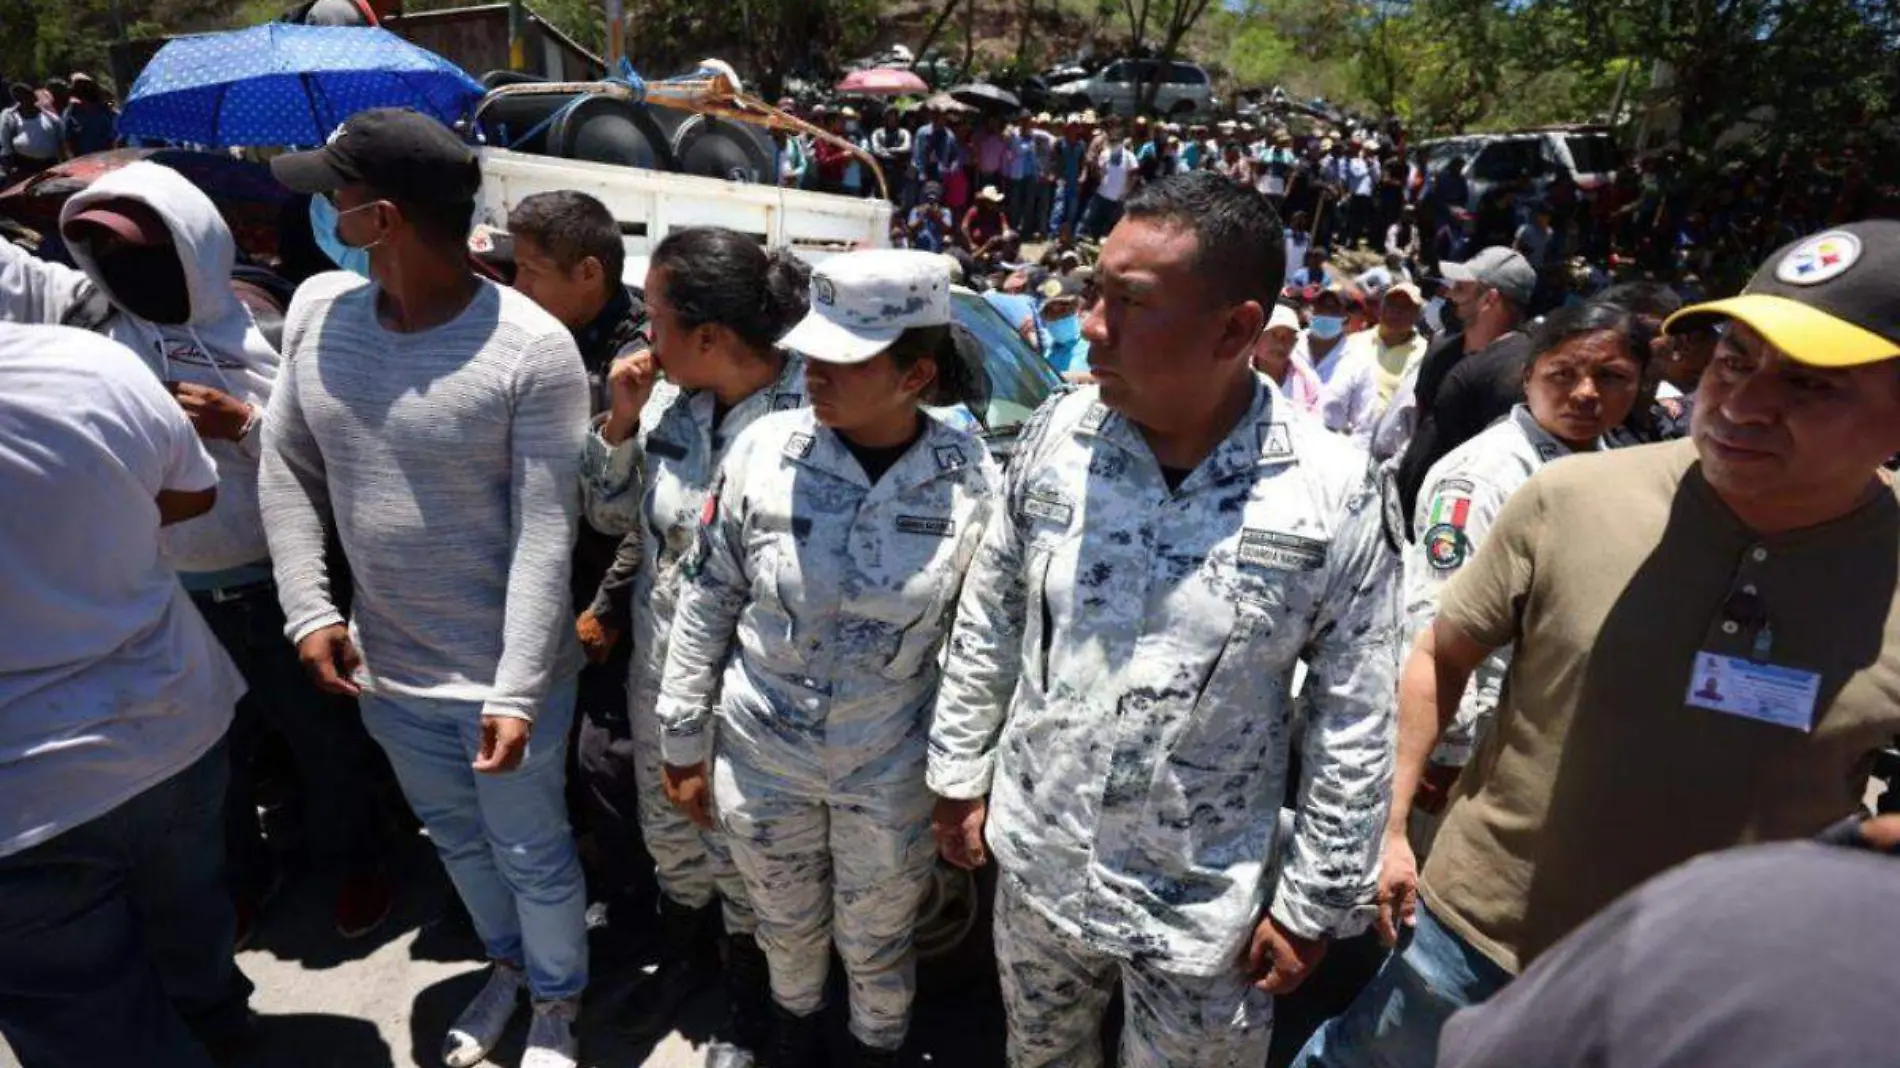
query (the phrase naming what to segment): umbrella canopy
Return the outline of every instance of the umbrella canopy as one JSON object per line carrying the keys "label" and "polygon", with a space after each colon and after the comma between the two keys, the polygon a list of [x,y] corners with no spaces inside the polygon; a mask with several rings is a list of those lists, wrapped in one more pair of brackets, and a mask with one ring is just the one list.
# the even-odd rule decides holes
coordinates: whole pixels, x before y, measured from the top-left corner
{"label": "umbrella canopy", "polygon": [[958,100],[948,93],[938,93],[925,100],[922,106],[931,110],[946,113],[973,113],[977,109]]}
{"label": "umbrella canopy", "polygon": [[875,96],[895,96],[913,94],[921,95],[929,92],[929,86],[920,77],[909,71],[886,68],[878,68],[854,72],[845,77],[835,88],[836,92]]}
{"label": "umbrella canopy", "polygon": [[1023,110],[1020,100],[1015,94],[996,86],[985,83],[972,83],[950,89],[949,95],[960,102],[987,113],[1006,114],[1015,114]]}
{"label": "umbrella canopy", "polygon": [[242,30],[177,38],[160,49],[135,82],[118,124],[122,134],[216,147],[255,145],[315,146],[322,143],[349,116],[376,106],[411,106],[449,125],[461,119],[484,93],[480,85],[449,61],[377,27],[325,27],[270,23]]}

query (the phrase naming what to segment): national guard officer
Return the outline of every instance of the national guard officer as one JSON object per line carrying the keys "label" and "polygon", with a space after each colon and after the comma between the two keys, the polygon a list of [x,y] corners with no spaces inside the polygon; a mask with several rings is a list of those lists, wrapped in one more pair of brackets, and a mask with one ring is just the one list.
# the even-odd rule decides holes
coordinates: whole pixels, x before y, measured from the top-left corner
{"label": "national guard officer", "polygon": [[774,1005],[773,1068],[820,1064],[820,1016],[833,936],[850,978],[850,1028],[858,1067],[893,1064],[907,1031],[914,988],[913,929],[934,861],[925,770],[928,717],[940,674],[938,654],[1000,479],[980,439],[922,412],[920,404],[954,404],[972,393],[976,369],[958,356],[952,335],[948,268],[936,254],[878,249],[833,257],[812,275],[812,312],[783,342],[806,356],[811,409],[768,415],[735,443],[705,508],[668,651],[660,706],[669,795],[703,825],[711,798],[758,915],[758,936],[770,963]]}
{"label": "national guard officer", "polygon": [[641,827],[661,884],[658,965],[635,989],[626,1022],[637,1031],[670,1026],[672,1011],[713,974],[714,898],[723,896],[727,946],[727,989],[733,1012],[730,1042],[714,1042],[707,1064],[749,1064],[747,1052],[763,1038],[767,979],[743,885],[716,831],[695,826],[665,799],[656,708],[684,559],[693,543],[699,515],[719,464],[740,432],[765,415],[805,405],[804,361],[776,347],[777,339],[804,313],[807,285],[804,268],[786,253],[768,253],[747,236],[721,227],[674,230],[654,251],[645,283],[651,351],[618,359],[610,373],[611,411],[584,447],[583,497],[590,522],[643,548],[632,597],[634,653],[629,676],[629,712]]}
{"label": "national guard officer", "polygon": [[[1525,373],[1526,404],[1441,459],[1428,473],[1413,524],[1415,540],[1404,546],[1406,635],[1403,652],[1433,620],[1444,585],[1474,556],[1508,497],[1545,463],[1576,452],[1608,447],[1606,436],[1622,425],[1638,398],[1649,347],[1647,332],[1636,314],[1614,303],[1595,302],[1561,310],[1533,328],[1533,358]],[[1471,755],[1496,708],[1510,657],[1509,646],[1494,651],[1475,672],[1454,720],[1433,751],[1407,826],[1416,856],[1425,858],[1448,790]]]}
{"label": "national guard officer", "polygon": [[[1046,403],[1014,456],[1005,491],[967,578],[932,729],[929,784],[940,797],[934,823],[945,858],[969,867],[984,861],[984,830],[1002,868],[995,926],[1013,1067],[1100,1065],[1099,1021],[1118,976],[1128,1004],[1120,1064],[1133,1068],[1189,1065],[1258,1068],[1267,1054],[1272,994],[1292,991],[1371,898],[1392,766],[1399,561],[1385,548],[1363,454],[1287,402],[1247,362],[1285,275],[1281,226],[1260,194],[1208,172],[1157,181],[1132,197],[1099,262],[1103,296],[1086,323],[1097,386]],[[1287,694],[1296,660],[1306,660],[1310,706],[1290,843],[1278,830],[1292,743]],[[1265,872],[1284,856],[1276,888]]]}

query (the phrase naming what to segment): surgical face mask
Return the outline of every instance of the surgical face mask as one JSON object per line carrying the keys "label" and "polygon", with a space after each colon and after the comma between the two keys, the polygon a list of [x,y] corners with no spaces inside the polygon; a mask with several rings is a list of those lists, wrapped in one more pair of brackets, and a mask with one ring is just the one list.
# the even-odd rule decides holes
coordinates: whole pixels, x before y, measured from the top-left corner
{"label": "surgical face mask", "polygon": [[168,244],[154,247],[120,247],[95,260],[99,280],[119,305],[132,314],[156,323],[176,325],[187,322],[192,311],[188,284],[176,249]]}
{"label": "surgical face mask", "polygon": [[346,244],[337,234],[339,213],[328,197],[318,195],[311,198],[309,215],[314,238],[327,257],[340,268],[370,278],[369,252],[367,248],[359,248]]}
{"label": "surgical face mask", "polygon": [[1309,323],[1309,331],[1313,336],[1322,340],[1330,340],[1338,337],[1344,331],[1345,319],[1341,316],[1313,315]]}
{"label": "surgical face mask", "polygon": [[1081,318],[1079,314],[1071,314],[1063,318],[1047,321],[1045,325],[1053,343],[1061,345],[1072,344],[1081,337]]}

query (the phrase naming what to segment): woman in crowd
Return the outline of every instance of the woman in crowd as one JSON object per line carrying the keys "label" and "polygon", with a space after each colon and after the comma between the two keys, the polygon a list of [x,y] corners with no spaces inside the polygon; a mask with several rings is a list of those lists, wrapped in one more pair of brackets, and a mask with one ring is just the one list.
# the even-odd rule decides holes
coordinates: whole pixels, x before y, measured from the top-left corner
{"label": "woman in crowd", "polygon": [[722,825],[758,914],[758,936],[770,962],[774,1007],[769,1065],[793,1068],[823,1063],[821,1014],[833,936],[850,978],[850,1025],[856,1066],[893,1065],[907,1031],[915,985],[912,931],[934,860],[929,820],[933,799],[925,783],[927,726],[957,593],[999,488],[999,476],[980,439],[928,416],[922,405],[955,403],[975,388],[975,368],[958,357],[950,333],[949,272],[943,257],[908,250],[875,250],[834,257],[813,273],[811,314],[783,342],[806,356],[811,409],[775,414],[753,426],[735,446],[705,507],[668,654],[660,715],[669,795],[698,822]]}
{"label": "woman in crowd", "polygon": [[[1650,350],[1650,332],[1643,319],[1618,304],[1597,302],[1560,310],[1539,324],[1533,335],[1534,355],[1524,374],[1527,402],[1435,464],[1425,479],[1413,523],[1416,541],[1406,547],[1404,566],[1408,640],[1432,622],[1444,584],[1474,556],[1508,497],[1543,465],[1568,454],[1599,449],[1605,434],[1622,424],[1636,402]],[[1408,831],[1421,865],[1435,831],[1444,796],[1482,737],[1497,703],[1510,656],[1507,648],[1496,653],[1477,669],[1452,724],[1434,752]]]}
{"label": "woman in crowd", "polygon": [[674,230],[654,251],[644,287],[653,343],[649,352],[617,361],[610,373],[612,410],[584,447],[583,495],[590,521],[600,530],[628,535],[621,556],[636,554],[629,712],[640,824],[661,885],[658,966],[634,992],[629,1023],[643,1032],[666,1024],[673,1009],[711,974],[714,902],[724,897],[728,994],[733,1006],[732,1044],[748,1049],[762,1036],[765,1012],[765,963],[752,935],[753,921],[744,890],[718,833],[689,822],[664,796],[656,704],[682,575],[709,486],[727,451],[743,430],[767,414],[805,405],[804,362],[775,344],[806,310],[806,270],[786,252],[766,253],[755,239],[721,227]]}
{"label": "woman in crowd", "polygon": [[1296,350],[1301,328],[1298,312],[1285,304],[1275,303],[1268,324],[1252,350],[1251,361],[1256,372],[1267,377],[1290,403],[1307,414],[1317,414],[1324,386],[1315,371]]}

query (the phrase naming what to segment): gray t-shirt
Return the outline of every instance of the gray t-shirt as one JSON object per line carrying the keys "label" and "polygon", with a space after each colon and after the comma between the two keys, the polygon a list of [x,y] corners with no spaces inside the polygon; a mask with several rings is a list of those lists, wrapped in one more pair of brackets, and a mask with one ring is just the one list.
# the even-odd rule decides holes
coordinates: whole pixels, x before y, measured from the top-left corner
{"label": "gray t-shirt", "polygon": [[1895,1064],[1900,1057],[1900,1019],[1891,1008],[1900,966],[1900,858],[1801,841],[1737,849],[1685,863],[1632,891],[1543,955],[1521,977],[1487,1003],[1456,1014],[1441,1032],[1439,1068],[1727,1068],[1748,1065],[1856,1068]]}
{"label": "gray t-shirt", "polygon": [[579,669],[568,578],[579,507],[579,462],[589,407],[583,362],[567,328],[518,292],[484,282],[465,312],[447,324],[414,333],[392,333],[377,322],[375,285],[348,272],[331,272],[304,282],[285,317],[283,370],[266,419],[260,497],[290,640],[342,621],[325,567],[325,534],[334,530],[352,569],[355,596],[350,628],[363,662],[355,680],[370,692],[483,704],[484,714],[532,717],[555,682]]}

